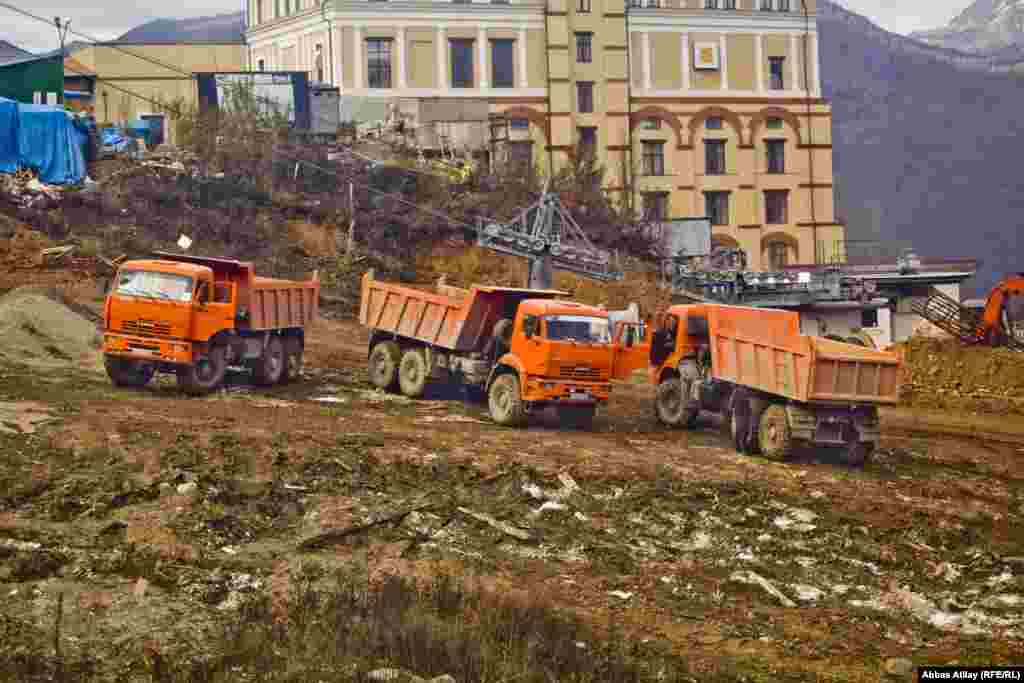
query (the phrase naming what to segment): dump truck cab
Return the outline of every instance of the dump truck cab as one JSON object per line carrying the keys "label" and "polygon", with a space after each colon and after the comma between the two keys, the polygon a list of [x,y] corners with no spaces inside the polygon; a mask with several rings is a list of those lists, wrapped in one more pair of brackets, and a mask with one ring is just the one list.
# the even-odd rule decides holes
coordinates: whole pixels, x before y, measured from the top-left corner
{"label": "dump truck cab", "polygon": [[567,301],[529,299],[520,303],[513,323],[508,353],[498,357],[487,383],[488,397],[497,404],[490,406],[502,417],[509,411],[517,411],[506,391],[494,390],[494,384],[504,375],[508,375],[501,382],[511,384],[511,375],[516,379],[524,413],[535,407],[556,405],[571,422],[585,422],[593,417],[597,404],[608,399],[612,360],[611,339],[607,310]]}
{"label": "dump truck cab", "polygon": [[566,291],[479,286],[466,289],[445,284],[443,277],[433,290],[380,282],[371,270],[364,275],[360,308],[360,322],[371,330],[368,350],[369,380],[380,389],[399,390],[410,398],[422,397],[429,379],[464,386],[471,393],[486,395],[492,418],[500,424],[521,425],[533,409],[556,405],[563,420],[582,427],[592,421],[598,405],[608,400],[613,357],[608,310],[565,300]]}
{"label": "dump truck cab", "polygon": [[155,258],[123,262],[117,270],[104,305],[104,355],[108,373],[116,386],[144,386],[157,371],[176,373],[180,384],[192,393],[205,393],[220,387],[229,364],[251,367],[259,384],[272,384],[295,375],[301,363],[305,323],[317,315],[318,277],[304,283],[256,277],[253,263],[157,252]]}
{"label": "dump truck cab", "polygon": [[[161,336],[173,340],[207,342],[219,332],[235,327],[237,283],[224,278],[216,281],[213,269],[208,266],[153,259],[127,262],[121,265],[113,282],[106,306],[106,329],[110,332]],[[181,345],[172,343],[170,347],[158,351],[156,355],[171,360],[180,357]],[[141,348],[137,353],[153,356],[153,346]]]}

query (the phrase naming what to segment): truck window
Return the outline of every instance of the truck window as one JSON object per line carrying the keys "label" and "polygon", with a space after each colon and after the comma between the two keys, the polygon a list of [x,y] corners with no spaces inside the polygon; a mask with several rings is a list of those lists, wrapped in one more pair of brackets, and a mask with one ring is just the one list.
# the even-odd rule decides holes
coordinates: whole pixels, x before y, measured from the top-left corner
{"label": "truck window", "polygon": [[587,343],[606,344],[611,342],[608,320],[601,318],[589,316],[569,315],[553,315],[544,317],[546,325],[546,337],[551,340],[558,341],[573,341]]}
{"label": "truck window", "polygon": [[214,287],[214,303],[224,304],[231,303],[231,286],[227,283],[216,283]]}
{"label": "truck window", "polygon": [[115,293],[122,296],[126,296],[161,299],[182,302],[192,301],[193,281],[191,277],[170,273],[130,270],[119,272],[117,280]]}

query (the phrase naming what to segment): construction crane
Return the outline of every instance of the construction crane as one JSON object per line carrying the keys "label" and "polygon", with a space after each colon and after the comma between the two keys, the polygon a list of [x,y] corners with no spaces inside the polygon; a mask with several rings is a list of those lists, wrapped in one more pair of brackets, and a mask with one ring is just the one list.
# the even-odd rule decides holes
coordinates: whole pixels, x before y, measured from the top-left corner
{"label": "construction crane", "polygon": [[534,289],[553,289],[553,271],[557,269],[574,273],[592,279],[605,282],[617,281],[623,279],[623,273],[612,266],[612,254],[595,247],[561,202],[557,193],[551,193],[546,185],[539,200],[521,212],[512,221],[504,223],[479,220],[477,245],[491,250],[527,259],[530,265],[527,287]]}
{"label": "construction crane", "polygon": [[911,310],[932,324],[968,345],[983,345],[1009,348],[1024,352],[1024,342],[1016,332],[1014,322],[1011,318],[1008,304],[1012,297],[1024,294],[1024,273],[1019,273],[1001,281],[990,291],[984,308],[980,314],[963,306],[957,300],[932,287],[927,298],[911,302]]}

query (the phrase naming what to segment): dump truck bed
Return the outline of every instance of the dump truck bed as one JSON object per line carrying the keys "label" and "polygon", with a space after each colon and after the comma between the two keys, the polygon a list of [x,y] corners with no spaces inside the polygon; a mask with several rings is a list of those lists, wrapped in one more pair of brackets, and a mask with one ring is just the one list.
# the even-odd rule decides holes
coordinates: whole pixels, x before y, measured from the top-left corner
{"label": "dump truck bed", "polygon": [[467,290],[440,284],[434,292],[375,280],[373,270],[363,275],[359,319],[361,324],[372,329],[412,339],[453,351],[469,352],[480,348],[496,321],[502,318],[512,318],[519,303],[527,299],[551,299],[568,294],[560,291],[477,286]]}
{"label": "dump truck bed", "polygon": [[250,328],[257,330],[306,327],[318,315],[319,285],[318,280],[302,281],[295,281],[256,277],[252,277],[248,289],[247,296],[250,313]]}
{"label": "dump truck bed", "polygon": [[712,352],[712,372],[716,378],[801,402],[827,402],[893,404],[898,402],[901,359],[895,354],[800,334],[798,314],[788,311],[725,306],[708,306],[708,318]]}

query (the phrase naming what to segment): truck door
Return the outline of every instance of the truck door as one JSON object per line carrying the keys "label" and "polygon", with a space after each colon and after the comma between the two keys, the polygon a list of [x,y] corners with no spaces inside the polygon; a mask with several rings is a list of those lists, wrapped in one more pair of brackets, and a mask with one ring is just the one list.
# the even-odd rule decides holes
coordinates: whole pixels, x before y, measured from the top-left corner
{"label": "truck door", "polygon": [[205,341],[221,331],[234,328],[234,299],[236,295],[236,285],[232,282],[219,282],[213,283],[206,280],[201,280],[197,288],[194,304],[195,308],[195,340],[200,341]]}
{"label": "truck door", "polygon": [[620,322],[615,325],[613,336],[613,355],[612,378],[619,380],[628,380],[636,370],[647,370],[649,362],[652,326],[646,323]]}

